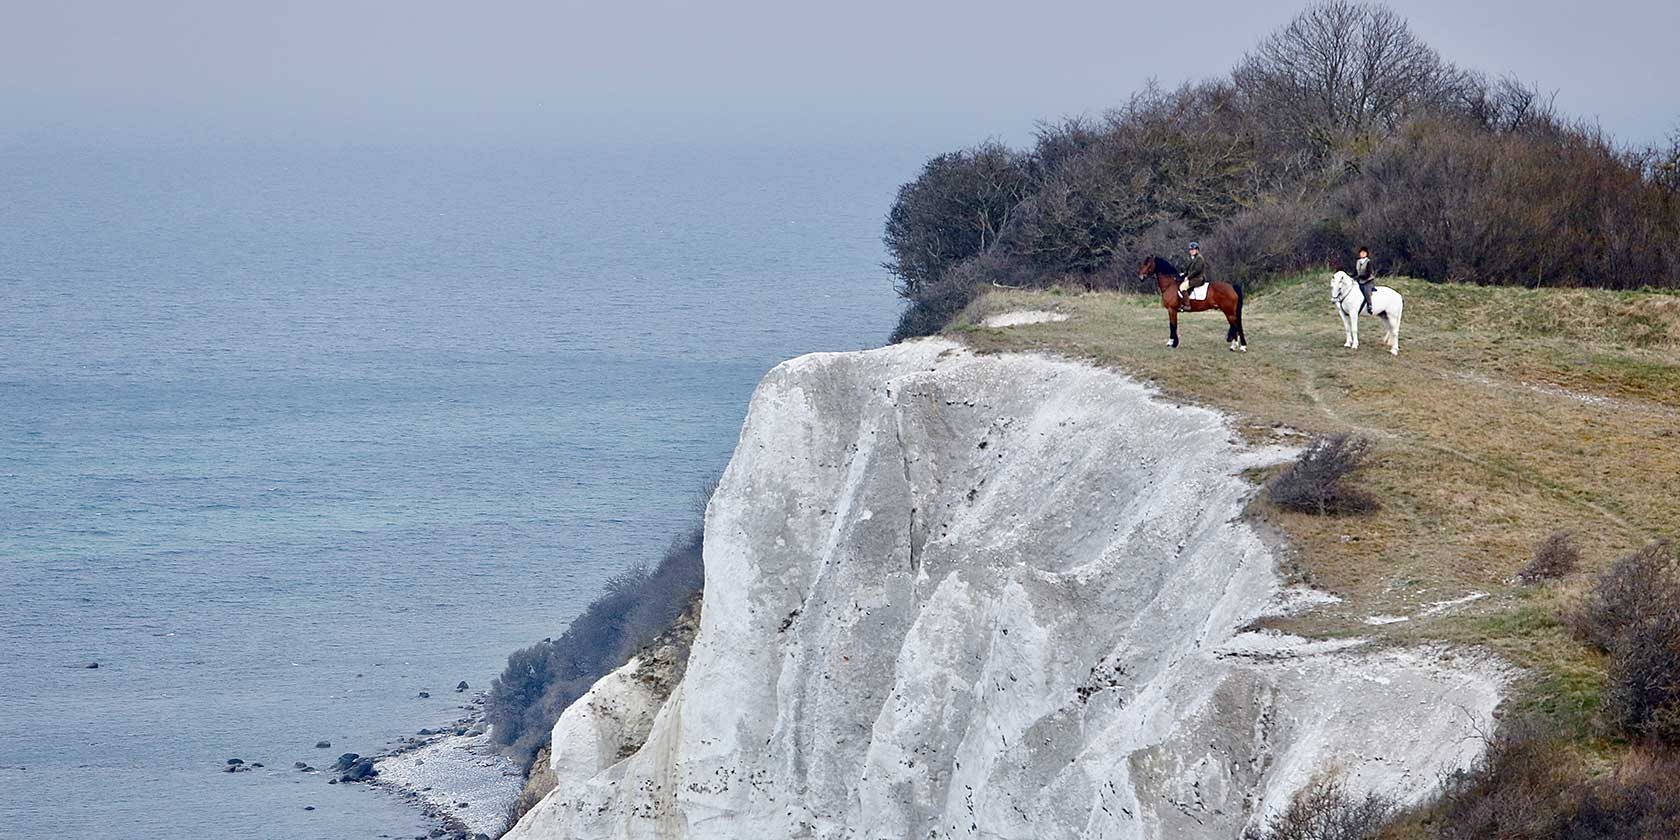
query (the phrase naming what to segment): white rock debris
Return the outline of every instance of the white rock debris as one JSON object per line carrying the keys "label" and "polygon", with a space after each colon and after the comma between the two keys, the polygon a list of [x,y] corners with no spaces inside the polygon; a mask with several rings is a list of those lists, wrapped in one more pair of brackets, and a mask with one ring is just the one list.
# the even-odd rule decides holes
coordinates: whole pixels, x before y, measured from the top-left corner
{"label": "white rock debris", "polygon": [[1418,614],[1422,616],[1431,616],[1447,612],[1463,605],[1488,597],[1488,593],[1482,592],[1474,592],[1459,598],[1441,601],[1430,604]]}
{"label": "white rock debris", "polygon": [[1018,310],[990,316],[981,323],[984,327],[997,329],[1034,324],[1065,321],[1070,318],[1068,314],[1042,310]]}
{"label": "white rock debris", "polygon": [[1475,759],[1509,675],[1485,655],[1436,648],[1384,649],[1350,640],[1319,642],[1241,627],[1302,597],[1284,592],[1270,552],[1241,514],[1253,486],[1238,476],[1247,454],[1219,413],[1164,402],[1137,381],[1088,365],[1029,355],[977,356],[939,339],[865,352],[803,356],[775,368],[757,389],[735,454],[707,510],[705,605],[686,674],[642,735],[634,661],[568,710],[554,730],[557,788],[508,835],[516,840],[628,838],[1232,838],[1277,810],[1318,774],[1337,771],[1355,794],[1373,790],[1408,801],[1428,794],[1442,773]]}
{"label": "white rock debris", "polygon": [[1403,616],[1384,614],[1376,614],[1366,617],[1363,623],[1367,625],[1379,626],[1410,621],[1410,616]]}

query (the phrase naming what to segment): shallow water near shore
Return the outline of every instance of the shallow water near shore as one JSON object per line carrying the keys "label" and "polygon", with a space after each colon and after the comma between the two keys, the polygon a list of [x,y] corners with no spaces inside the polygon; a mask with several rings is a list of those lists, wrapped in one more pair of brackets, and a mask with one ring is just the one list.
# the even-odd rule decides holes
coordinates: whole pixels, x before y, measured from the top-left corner
{"label": "shallow water near shore", "polygon": [[[340,752],[378,753],[396,738],[460,716],[458,681],[485,688],[513,649],[558,633],[613,573],[656,555],[691,518],[694,493],[725,464],[754,384],[773,363],[797,353],[878,345],[897,315],[878,239],[895,186],[915,174],[920,150],[671,148],[555,150],[5,150],[0,167],[0,497],[0,680],[9,698],[0,733],[0,837],[410,837],[427,827],[413,808],[387,793],[293,770],[294,761],[327,767]],[[219,772],[229,757],[266,765],[246,773]]]}

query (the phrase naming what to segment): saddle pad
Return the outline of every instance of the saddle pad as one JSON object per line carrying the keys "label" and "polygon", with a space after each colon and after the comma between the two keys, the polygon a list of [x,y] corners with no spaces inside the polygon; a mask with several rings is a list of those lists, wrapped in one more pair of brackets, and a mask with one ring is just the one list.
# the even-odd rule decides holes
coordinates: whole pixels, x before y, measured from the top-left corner
{"label": "saddle pad", "polygon": [[1191,290],[1189,297],[1194,301],[1200,301],[1206,299],[1211,283],[1204,283],[1203,285]]}

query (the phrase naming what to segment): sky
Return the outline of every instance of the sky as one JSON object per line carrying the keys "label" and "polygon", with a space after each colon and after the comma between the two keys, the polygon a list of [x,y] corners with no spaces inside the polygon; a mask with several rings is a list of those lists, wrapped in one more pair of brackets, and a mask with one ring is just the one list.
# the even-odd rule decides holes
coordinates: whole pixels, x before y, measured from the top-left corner
{"label": "sky", "polygon": [[[334,143],[548,143],[652,140],[913,142],[944,148],[992,137],[1023,144],[1037,119],[1103,111],[1152,78],[1168,84],[1224,74],[1257,40],[1303,7],[1299,2],[1169,2],[874,0],[818,3],[799,0],[489,0],[482,2],[335,0],[146,0],[0,0],[0,137]],[[1591,118],[1626,142],[1656,142],[1680,126],[1680,52],[1668,43],[1680,28],[1680,4],[1670,0],[1420,0],[1389,3],[1450,61],[1494,75],[1510,74],[1555,93],[1562,111]]]}

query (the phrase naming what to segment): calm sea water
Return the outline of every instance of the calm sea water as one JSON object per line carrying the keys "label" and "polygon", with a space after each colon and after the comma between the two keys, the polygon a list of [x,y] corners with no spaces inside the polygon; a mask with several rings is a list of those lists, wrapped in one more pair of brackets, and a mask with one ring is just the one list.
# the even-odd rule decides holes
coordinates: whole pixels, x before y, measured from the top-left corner
{"label": "calm sea water", "polygon": [[[374,752],[395,737],[457,716],[456,681],[485,686],[512,649],[559,632],[614,572],[656,553],[692,516],[692,496],[728,459],[751,388],[771,364],[800,352],[878,345],[897,310],[880,262],[879,227],[896,185],[915,174],[919,150],[653,147],[557,150],[0,150],[0,776],[0,837],[355,838],[414,835],[420,818],[386,795],[291,771],[294,760],[322,764],[340,751]],[[231,756],[269,769],[234,775],[218,772]]]}

